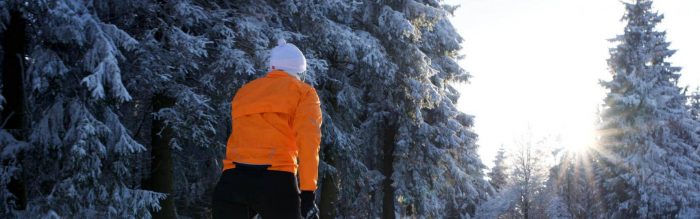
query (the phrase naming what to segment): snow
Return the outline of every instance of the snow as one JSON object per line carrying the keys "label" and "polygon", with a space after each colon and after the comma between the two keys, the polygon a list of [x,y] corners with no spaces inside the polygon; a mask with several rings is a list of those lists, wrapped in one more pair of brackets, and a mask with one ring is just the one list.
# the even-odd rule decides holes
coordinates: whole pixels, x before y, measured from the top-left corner
{"label": "snow", "polygon": [[[488,183],[478,148],[473,116],[462,113],[454,106],[459,96],[452,82],[468,82],[470,75],[456,63],[462,39],[447,18],[455,8],[436,1],[405,1],[397,2],[342,0],[309,2],[288,0],[281,4],[256,1],[206,3],[184,0],[163,4],[153,1],[94,1],[60,0],[50,4],[43,2],[0,2],[0,33],[7,29],[7,11],[21,9],[30,24],[26,74],[29,123],[26,133],[0,129],[2,167],[0,171],[0,198],[8,200],[14,196],[6,189],[12,178],[24,177],[27,190],[27,210],[19,211],[7,206],[0,210],[1,217],[90,218],[150,218],[153,212],[173,208],[179,217],[208,217],[212,190],[220,175],[225,143],[230,133],[230,102],[238,87],[267,73],[270,46],[282,38],[298,46],[306,55],[309,69],[300,78],[317,89],[322,105],[324,120],[319,178],[319,204],[326,217],[376,218],[388,215],[404,218],[497,218],[503,215],[517,216],[524,203],[518,200],[526,196],[534,217],[569,218],[582,216],[580,209],[592,207],[589,196],[566,196],[584,191],[592,179],[576,180],[581,170],[560,163],[551,170],[541,164],[550,157],[532,156],[546,153],[525,146],[540,142],[526,142],[519,154],[501,155]],[[595,181],[607,191],[616,186],[625,186],[631,198],[623,201],[612,192],[604,192],[609,211],[601,216],[663,216],[692,217],[700,213],[699,178],[695,170],[700,169],[698,103],[692,115],[681,88],[676,85],[679,70],[663,60],[672,55],[663,34],[635,19],[654,24],[661,18],[645,9],[638,13],[629,12],[630,28],[616,39],[621,44],[611,51],[610,66],[617,77],[601,84],[610,90],[602,117],[602,128],[619,130],[620,135],[604,136],[612,144],[604,145],[618,160],[601,156],[595,167]],[[172,167],[152,166],[153,136],[165,137],[172,150]],[[147,182],[156,168],[171,168],[173,192],[155,193]],[[554,181],[550,176],[553,172],[565,174],[570,181]],[[637,48],[632,33],[648,36]],[[167,127],[154,131],[154,121],[163,121]],[[163,205],[166,197],[173,198],[174,206]],[[7,109],[0,95],[0,110]],[[630,11],[639,6],[627,4]]]}

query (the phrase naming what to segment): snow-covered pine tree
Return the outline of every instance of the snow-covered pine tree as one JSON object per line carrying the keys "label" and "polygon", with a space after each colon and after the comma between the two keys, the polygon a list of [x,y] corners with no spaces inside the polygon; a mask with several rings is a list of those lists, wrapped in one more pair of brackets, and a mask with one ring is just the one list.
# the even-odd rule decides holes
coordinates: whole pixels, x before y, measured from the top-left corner
{"label": "snow-covered pine tree", "polygon": [[547,149],[550,143],[548,139],[535,137],[531,130],[516,141],[516,147],[508,157],[510,158],[510,186],[517,187],[520,194],[515,205],[515,213],[516,217],[528,219],[529,218],[545,218],[547,206],[548,201],[546,184],[549,177],[549,159],[551,159],[551,152]]}
{"label": "snow-covered pine tree", "polygon": [[594,151],[572,151],[562,150],[558,156],[558,162],[550,171],[550,176],[548,182],[548,186],[556,197],[556,203],[561,203],[561,209],[555,208],[547,212],[550,216],[554,213],[559,212],[564,212],[574,218],[600,218],[602,213],[600,209],[600,196],[597,185],[595,187],[595,178],[593,173],[596,163],[591,154]]}
{"label": "snow-covered pine tree", "polygon": [[[293,39],[305,52],[311,68],[304,76],[305,81],[315,86],[321,99],[324,119],[319,180],[319,191],[321,216],[331,218],[350,216],[372,218],[380,217],[382,213],[382,193],[381,155],[382,147],[376,144],[368,144],[370,140],[379,138],[379,131],[369,126],[363,126],[367,120],[370,104],[378,99],[369,97],[380,96],[381,90],[392,84],[387,81],[392,73],[393,65],[386,62],[386,55],[380,42],[367,31],[363,21],[373,20],[372,16],[361,15],[374,6],[366,2],[354,1],[325,1],[314,3],[290,2],[276,9],[281,17],[277,19],[290,21],[271,23],[281,29],[276,35]],[[375,92],[367,91],[376,88]]]}
{"label": "snow-covered pine tree", "polygon": [[[695,121],[699,122],[700,124],[700,88],[696,88],[696,90],[689,95],[688,100],[689,107],[690,113]],[[699,154],[700,152],[700,144],[697,145],[695,145],[696,152],[697,150]],[[699,127],[696,131],[700,136],[700,129]]]}
{"label": "snow-covered pine tree", "polygon": [[[448,19],[453,8],[442,5],[435,1],[392,1],[384,5],[378,6],[376,12],[380,20],[376,29],[370,29],[377,37],[387,51],[389,60],[396,66],[392,89],[387,90],[377,102],[382,101],[379,108],[383,113],[383,124],[379,122],[374,123],[386,131],[383,136],[383,161],[394,160],[390,167],[384,169],[383,174],[388,178],[384,187],[384,193],[389,192],[393,204],[386,197],[384,212],[392,212],[399,217],[410,217],[418,215],[428,217],[472,217],[475,213],[476,207],[492,193],[492,187],[484,180],[483,165],[477,153],[476,134],[470,129],[473,124],[472,117],[458,111],[455,106],[459,94],[450,83],[467,81],[469,75],[458,66],[456,53],[460,48],[461,37],[457,34]],[[390,219],[395,215],[385,214]],[[386,204],[392,204],[386,209]]]}
{"label": "snow-covered pine tree", "polygon": [[548,189],[549,194],[547,198],[550,199],[546,203],[546,218],[566,219],[570,219],[577,218],[572,215],[569,211],[567,204],[563,198],[557,194]]}
{"label": "snow-covered pine tree", "polygon": [[494,196],[486,202],[479,206],[476,218],[545,218],[551,213],[557,212],[562,213],[567,212],[552,211],[560,206],[560,202],[552,195],[551,190],[547,188],[547,182],[549,175],[549,163],[552,158],[550,151],[548,150],[551,143],[548,137],[537,137],[530,130],[520,137],[505,157],[507,157],[505,162],[508,170],[505,175],[508,176],[506,182]]}
{"label": "snow-covered pine tree", "polygon": [[507,183],[508,177],[506,174],[507,170],[506,161],[506,154],[505,147],[502,145],[499,149],[496,156],[494,160],[494,165],[491,170],[488,174],[490,184],[492,185],[497,192],[501,190]]}
{"label": "snow-covered pine tree", "polygon": [[623,33],[613,40],[619,44],[611,50],[611,56],[608,62],[610,70],[613,75],[612,80],[600,82],[608,91],[602,115],[601,132],[606,134],[601,137],[600,148],[601,154],[597,172],[597,182],[601,189],[607,209],[605,217],[618,218],[690,218],[700,216],[700,172],[700,156],[694,147],[700,143],[700,137],[697,133],[700,123],[694,120],[686,107],[686,99],[678,83],[680,68],[673,66],[665,60],[673,54],[665,37],[665,32],[656,29],[656,25],[664,18],[652,9],[652,0],[636,0],[630,3],[625,3],[626,12],[623,18],[627,23]]}
{"label": "snow-covered pine tree", "polygon": [[219,133],[226,133],[230,124],[219,126],[230,112],[230,108],[219,111],[212,102],[213,98],[221,98],[219,89],[224,82],[234,84],[230,77],[222,78],[222,74],[230,74],[230,62],[244,62],[224,53],[233,49],[230,44],[218,44],[226,40],[231,41],[230,31],[224,22],[232,16],[209,2],[197,2],[186,0],[148,1],[106,1],[95,3],[96,7],[120,7],[106,12],[103,16],[113,18],[113,22],[136,39],[140,45],[125,55],[130,62],[124,63],[126,88],[139,92],[133,92],[133,101],[122,105],[122,113],[132,116],[125,122],[141,142],[145,144],[151,156],[141,157],[146,161],[141,163],[144,176],[143,187],[154,191],[169,194],[161,203],[163,208],[155,213],[156,218],[172,218],[176,216],[205,217],[212,190],[222,168],[217,160],[223,150],[225,138],[217,137]]}
{"label": "snow-covered pine tree", "polygon": [[318,89],[324,112],[324,121],[320,181],[321,213],[326,216],[386,217],[420,215],[429,217],[462,216],[473,214],[476,203],[485,199],[491,189],[483,178],[483,165],[476,155],[475,134],[468,129],[472,125],[471,117],[458,112],[453,105],[459,95],[448,84],[452,81],[464,81],[469,77],[455,62],[460,39],[447,20],[450,8],[431,1],[400,1],[380,2],[360,1],[282,2],[278,4],[265,1],[220,3],[223,8],[231,8],[234,14],[235,25],[233,29],[237,37],[236,46],[255,62],[256,71],[265,66],[264,53],[277,39],[283,38],[299,46],[306,53],[311,69],[303,78]]}
{"label": "snow-covered pine tree", "polygon": [[[700,88],[696,88],[694,92],[693,91],[689,97],[689,106],[690,112],[692,116],[696,121],[700,122]],[[696,150],[700,150],[700,145],[695,145]],[[700,135],[700,127],[696,132]]]}
{"label": "snow-covered pine tree", "polygon": [[[28,52],[22,60],[26,61],[24,90],[27,96],[27,110],[29,123],[26,146],[20,163],[14,171],[19,171],[26,188],[27,200],[27,211],[9,211],[6,215],[30,217],[73,217],[94,218],[105,217],[138,218],[150,216],[148,209],[157,207],[161,194],[140,189],[139,175],[131,171],[135,166],[131,161],[140,153],[145,151],[145,147],[134,140],[122,123],[116,106],[132,98],[122,82],[120,65],[124,60],[124,54],[137,48],[137,41],[115,26],[104,22],[96,15],[100,13],[92,1],[57,0],[49,2],[41,1],[3,1],[4,7],[20,12],[28,23],[26,33]],[[13,153],[11,145],[3,144],[3,158],[7,157],[5,152]],[[4,134],[2,142],[9,139]]]}
{"label": "snow-covered pine tree", "polygon": [[[319,197],[322,215],[326,217],[378,217],[385,216],[468,217],[473,215],[475,206],[493,191],[483,177],[483,166],[476,154],[475,135],[470,129],[473,118],[454,110],[458,95],[449,82],[466,81],[469,75],[454,62],[460,39],[447,20],[451,7],[439,5],[437,1],[394,1],[384,2],[345,0],[308,2],[304,1],[210,1],[180,0],[74,1],[64,0],[45,4],[41,2],[29,4],[28,20],[37,24],[30,34],[35,43],[28,58],[30,66],[32,118],[42,118],[35,129],[45,131],[48,135],[35,134],[36,150],[50,148],[55,151],[35,153],[48,158],[24,168],[46,176],[28,184],[31,210],[28,215],[88,216],[107,205],[119,213],[129,208],[139,212],[134,217],[148,217],[148,206],[155,204],[159,196],[142,190],[133,190],[152,196],[122,197],[116,204],[92,197],[93,186],[110,192],[118,181],[125,188],[153,187],[152,180],[143,180],[159,174],[171,201],[163,203],[169,214],[198,217],[208,204],[210,190],[220,172],[218,160],[223,154],[222,145],[229,133],[230,100],[243,83],[267,73],[267,52],[279,38],[296,44],[305,52],[310,66],[303,79],[317,88],[323,104],[324,118]],[[98,153],[86,153],[80,163],[66,154],[63,127],[72,127],[85,123],[83,136],[86,149],[109,147],[113,138],[124,140],[125,144],[140,146],[119,156],[102,156]],[[111,164],[111,160],[122,161],[120,168],[102,169],[90,179],[108,176],[118,169],[122,175],[87,186],[70,179],[61,185],[79,185],[78,192],[86,191],[88,198],[61,190],[51,200],[38,184],[53,186],[49,178],[64,179],[61,174],[84,176],[87,169],[95,170],[96,163]],[[163,166],[158,161],[150,162],[154,146],[165,151],[157,160],[167,160],[162,171],[151,171]],[[103,73],[93,74],[91,63],[98,63]],[[64,169],[47,173],[49,162]],[[26,7],[11,1],[1,1],[17,7]],[[50,205],[49,201],[61,201],[61,205]],[[145,205],[126,207],[131,202]]]}
{"label": "snow-covered pine tree", "polygon": [[695,120],[696,120],[700,121],[700,88],[696,88],[696,90],[689,95],[688,99],[689,109],[691,114]]}
{"label": "snow-covered pine tree", "polygon": [[689,106],[691,111],[691,115],[696,116],[700,116],[700,112],[698,112],[698,109],[700,109],[700,89],[696,89],[689,97]]}

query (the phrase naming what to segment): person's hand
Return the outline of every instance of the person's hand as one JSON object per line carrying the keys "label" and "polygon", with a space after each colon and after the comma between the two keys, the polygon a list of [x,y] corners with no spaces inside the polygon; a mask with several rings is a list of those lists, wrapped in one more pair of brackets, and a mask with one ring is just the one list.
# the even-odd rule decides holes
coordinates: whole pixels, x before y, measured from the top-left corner
{"label": "person's hand", "polygon": [[303,218],[306,219],[319,219],[319,212],[318,208],[315,203],[315,195],[313,191],[302,191],[300,195],[301,203],[300,208],[301,206],[301,213]]}

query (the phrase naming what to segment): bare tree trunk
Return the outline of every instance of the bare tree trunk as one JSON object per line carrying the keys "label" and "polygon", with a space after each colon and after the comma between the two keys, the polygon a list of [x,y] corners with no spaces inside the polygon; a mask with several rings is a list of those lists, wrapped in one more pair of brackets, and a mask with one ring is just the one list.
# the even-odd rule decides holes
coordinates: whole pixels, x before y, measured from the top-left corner
{"label": "bare tree trunk", "polygon": [[530,202],[529,198],[525,194],[523,201],[523,218],[525,219],[529,219],[529,210],[530,206],[529,202]]}
{"label": "bare tree trunk", "polygon": [[336,218],[336,208],[338,197],[338,185],[336,179],[338,178],[332,174],[328,174],[324,179],[321,186],[321,192],[319,206],[320,214],[320,218]]}
{"label": "bare tree trunk", "polygon": [[384,194],[383,201],[383,219],[395,219],[395,214],[394,195],[393,180],[391,179],[394,170],[393,165],[394,159],[393,155],[395,144],[395,140],[396,130],[395,125],[388,121],[385,124],[384,134],[383,151],[383,166],[382,168],[385,179],[383,183],[383,190]]}
{"label": "bare tree trunk", "polygon": [[[173,171],[172,148],[169,143],[173,138],[173,131],[171,127],[167,125],[163,119],[154,117],[152,122],[151,135],[151,174],[148,183],[148,187],[153,191],[167,194],[167,199],[160,201],[161,210],[153,213],[153,218],[160,219],[172,219],[176,218],[176,213],[173,195]],[[160,94],[156,94],[152,99],[153,109],[153,113],[157,113],[162,109],[174,106],[175,102],[173,98]]]}
{"label": "bare tree trunk", "polygon": [[[2,46],[4,54],[2,62],[2,93],[6,101],[0,120],[0,125],[4,124],[1,128],[6,130],[13,134],[16,139],[22,141],[26,140],[26,132],[28,128],[26,103],[26,99],[24,91],[24,76],[22,59],[25,55],[26,41],[26,21],[18,11],[12,11],[9,25],[3,36]],[[8,204],[13,205],[16,210],[23,210],[26,208],[27,196],[24,182],[20,172],[20,177],[14,176],[6,187],[14,195],[14,199],[8,200]],[[17,161],[21,163],[23,156],[21,151],[16,157]],[[2,160],[4,166],[10,161]]]}
{"label": "bare tree trunk", "polygon": [[[337,213],[336,210],[336,206],[338,203],[338,198],[339,186],[337,173],[325,172],[321,182],[320,189],[320,200],[318,200],[319,206],[319,214],[320,218],[336,218]],[[323,161],[331,166],[336,166],[336,161],[337,155],[333,153],[330,146],[326,145],[324,148],[322,145],[323,153]]]}

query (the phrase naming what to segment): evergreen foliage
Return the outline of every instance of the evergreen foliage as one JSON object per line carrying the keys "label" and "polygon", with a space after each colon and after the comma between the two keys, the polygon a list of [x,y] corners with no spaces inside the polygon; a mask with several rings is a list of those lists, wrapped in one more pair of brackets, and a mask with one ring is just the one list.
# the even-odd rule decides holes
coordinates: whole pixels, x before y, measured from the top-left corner
{"label": "evergreen foliage", "polygon": [[279,38],[296,44],[306,55],[310,67],[301,78],[316,88],[321,99],[324,119],[319,186],[321,213],[327,217],[470,217],[493,190],[484,177],[484,166],[477,154],[476,135],[472,130],[473,118],[457,110],[455,104],[459,95],[450,83],[467,81],[469,76],[457,63],[461,39],[447,19],[455,8],[436,1],[368,1],[346,0],[324,1],[222,1],[172,0],[80,1],[76,0],[26,1],[0,1],[0,35],[7,32],[10,11],[18,11],[28,21],[25,89],[29,115],[26,139],[19,139],[4,129],[0,129],[3,165],[0,176],[2,200],[14,195],[6,189],[12,178],[24,178],[28,199],[25,210],[17,210],[5,204],[1,216],[52,217],[206,217],[213,187],[220,173],[225,141],[230,131],[230,101],[240,86],[267,73],[269,50]]}
{"label": "evergreen foliage", "polygon": [[675,51],[668,49],[670,43],[666,41],[665,32],[656,30],[656,26],[664,17],[652,10],[652,2],[648,0],[637,0],[631,3],[625,3],[626,11],[624,19],[627,23],[623,33],[612,41],[620,43],[610,51],[611,56],[608,61],[613,78],[600,84],[608,90],[602,115],[600,150],[600,162],[596,171],[596,182],[601,188],[606,211],[603,217],[618,218],[684,218],[699,214],[700,194],[696,188],[700,188],[700,157],[696,148],[700,141],[697,130],[700,125],[689,113],[683,89],[677,86],[680,68],[672,66],[667,60]]}
{"label": "evergreen foliage", "polygon": [[502,145],[499,149],[495,158],[494,162],[494,166],[488,174],[490,181],[489,181],[496,191],[500,191],[506,185],[508,178],[506,174],[508,166],[507,167],[506,160],[507,159],[506,154],[505,147]]}

